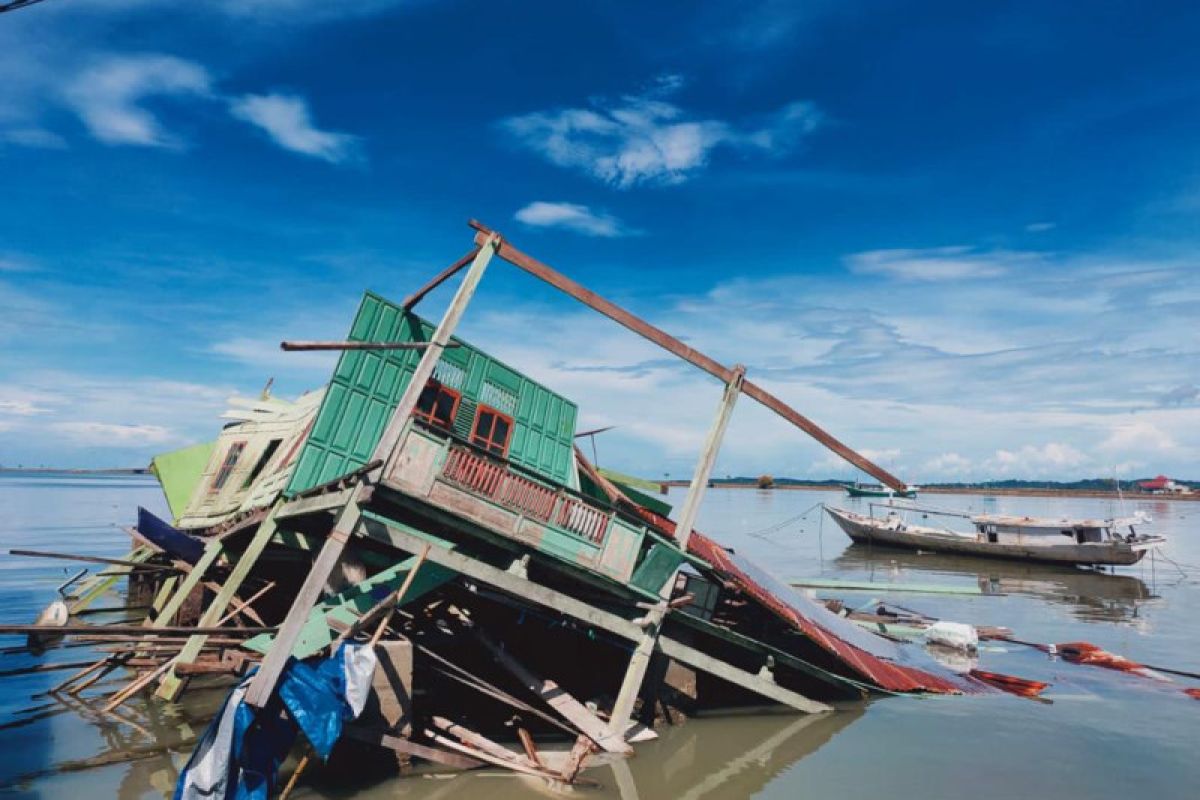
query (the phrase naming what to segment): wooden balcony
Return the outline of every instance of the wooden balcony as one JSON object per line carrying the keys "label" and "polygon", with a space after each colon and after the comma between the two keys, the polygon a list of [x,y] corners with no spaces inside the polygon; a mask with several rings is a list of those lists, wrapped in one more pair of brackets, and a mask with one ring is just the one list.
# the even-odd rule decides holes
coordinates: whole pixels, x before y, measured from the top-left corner
{"label": "wooden balcony", "polygon": [[612,510],[591,502],[567,489],[420,425],[410,425],[398,456],[384,475],[384,486],[466,519],[493,532],[524,543],[540,551],[628,583],[636,567],[646,530],[615,515]]}

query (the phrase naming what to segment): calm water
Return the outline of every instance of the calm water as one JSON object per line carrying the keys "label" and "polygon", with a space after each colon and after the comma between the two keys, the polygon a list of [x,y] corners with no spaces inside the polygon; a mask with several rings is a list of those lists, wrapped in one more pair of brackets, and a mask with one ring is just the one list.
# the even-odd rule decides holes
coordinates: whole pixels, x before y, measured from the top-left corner
{"label": "calm water", "polygon": [[[1169,799],[1200,797],[1200,703],[1179,691],[1200,682],[1165,684],[1052,660],[1038,651],[1011,645],[981,652],[981,667],[1051,682],[1043,703],[1006,696],[880,699],[819,717],[781,715],[700,719],[663,731],[659,740],[639,747],[636,758],[593,767],[586,774],[601,786],[571,792],[587,798],[799,797],[1005,800],[1024,797]],[[890,601],[946,619],[1011,627],[1020,639],[1041,642],[1085,640],[1144,663],[1200,672],[1200,502],[1140,501],[1127,505],[1153,514],[1155,530],[1171,537],[1167,552],[1188,574],[1163,560],[1118,570],[1117,575],[881,551],[850,545],[842,533],[810,507],[823,501],[840,506],[856,502],[820,492],[725,490],[708,492],[700,527],[784,577],[856,578],[880,583],[878,592],[836,594],[859,605],[884,596],[888,581],[986,587],[993,596],[886,594]],[[116,721],[36,695],[71,673],[63,671],[0,679],[0,787],[9,794],[50,797],[168,797],[178,769],[220,696],[220,691],[189,691],[182,706],[133,700]],[[152,479],[0,475],[0,621],[30,622],[75,565],[6,555],[14,547],[120,556],[129,546],[120,526],[132,523],[137,504],[165,514],[161,493]],[[300,787],[293,797],[418,798],[487,797],[492,800],[551,793],[539,783],[487,770],[453,777],[426,775],[355,788],[313,769],[316,785]],[[924,501],[946,509],[1108,517],[1114,504],[1103,500],[929,495]],[[87,661],[89,649],[52,649],[39,663]],[[39,662],[28,655],[2,654],[0,672]],[[752,534],[809,511],[805,517],[767,535]],[[114,621],[125,615],[116,612],[88,619]],[[22,642],[9,636],[0,648]]]}

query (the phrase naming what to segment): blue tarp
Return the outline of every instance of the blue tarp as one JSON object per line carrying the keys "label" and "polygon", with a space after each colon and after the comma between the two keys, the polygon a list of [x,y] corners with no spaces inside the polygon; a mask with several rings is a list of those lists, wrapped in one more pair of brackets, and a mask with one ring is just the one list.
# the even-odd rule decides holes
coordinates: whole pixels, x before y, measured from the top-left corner
{"label": "blue tarp", "polygon": [[299,729],[323,761],[329,757],[346,721],[356,718],[362,712],[376,664],[373,648],[343,644],[335,655],[315,665],[292,660],[286,666],[277,688],[277,696],[260,711],[242,701],[253,676],[247,678],[230,692],[219,714],[209,725],[180,776],[174,796],[175,800],[266,800],[274,791],[280,767],[290,750]]}
{"label": "blue tarp", "polygon": [[203,542],[177,529],[144,508],[138,507],[137,532],[170,555],[192,564],[198,563],[204,548]]}

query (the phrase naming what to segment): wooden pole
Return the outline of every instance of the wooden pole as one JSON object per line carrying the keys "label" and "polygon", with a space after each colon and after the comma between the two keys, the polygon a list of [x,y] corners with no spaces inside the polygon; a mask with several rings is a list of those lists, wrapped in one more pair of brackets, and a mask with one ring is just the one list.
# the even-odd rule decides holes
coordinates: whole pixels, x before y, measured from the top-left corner
{"label": "wooden pole", "polygon": [[400,306],[406,310],[410,310],[428,294],[469,264],[474,260],[479,251],[479,247],[475,247],[457,261],[450,265],[419,289],[404,299]]}
{"label": "wooden pole", "polygon": [[[579,284],[545,264],[518,250],[503,240],[497,253],[502,259],[546,282],[568,295],[728,384],[733,371],[713,359]],[[811,436],[839,456],[898,491],[907,491],[907,484],[846,445],[760,386],[746,380],[741,392],[762,404]],[[476,242],[495,233],[477,221],[471,220],[469,224],[477,231]]]}
{"label": "wooden pole", "polygon": [[[725,433],[745,377],[745,366],[736,365],[724,390],[718,409],[696,465],[691,483],[676,525],[676,544],[685,552]],[[609,733],[623,737],[652,657],[663,621],[669,608],[669,599],[675,583],[677,569],[670,572],[659,591],[660,601],[648,612],[646,632],[639,641],[632,655],[609,720]]]}
{"label": "wooden pole", "polygon": [[[283,500],[277,500],[266,517],[260,524],[224,582],[198,622],[197,628],[224,624],[223,615],[238,591],[277,530],[274,513],[282,504]],[[157,697],[172,701],[176,699],[183,687],[183,682],[172,669],[164,674],[156,691]],[[201,632],[191,637],[181,650],[179,661],[187,662],[194,661],[205,643],[206,635]],[[250,607],[248,602],[242,608]]]}
{"label": "wooden pole", "polygon": [[[401,350],[421,350],[430,346],[430,342],[376,342],[354,341],[293,341],[285,340],[280,343],[281,350],[291,352],[312,351]],[[449,342],[446,347],[459,347],[459,343]]]}
{"label": "wooden pole", "polygon": [[[367,485],[365,481],[358,484],[353,495],[339,513],[333,529],[313,564],[271,647],[246,692],[245,703],[262,709],[270,699],[284,667],[307,620],[311,609],[318,599],[326,581],[338,562],[349,538],[357,528],[361,518],[361,503]],[[385,473],[399,449],[401,434],[440,358],[471,300],[489,262],[499,246],[499,236],[489,236],[481,243],[468,271],[416,367],[374,451],[371,460],[383,459]]]}

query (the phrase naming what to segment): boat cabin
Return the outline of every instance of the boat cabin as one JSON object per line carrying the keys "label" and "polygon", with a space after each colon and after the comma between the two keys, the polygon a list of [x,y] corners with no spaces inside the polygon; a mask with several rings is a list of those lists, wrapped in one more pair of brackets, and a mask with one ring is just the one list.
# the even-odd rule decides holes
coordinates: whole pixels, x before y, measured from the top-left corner
{"label": "boat cabin", "polygon": [[1096,520],[1056,520],[1041,518],[985,515],[972,518],[973,523],[981,539],[993,544],[1050,545],[1061,544],[1067,539],[1077,544],[1102,543],[1112,537],[1111,526],[1108,522]]}

